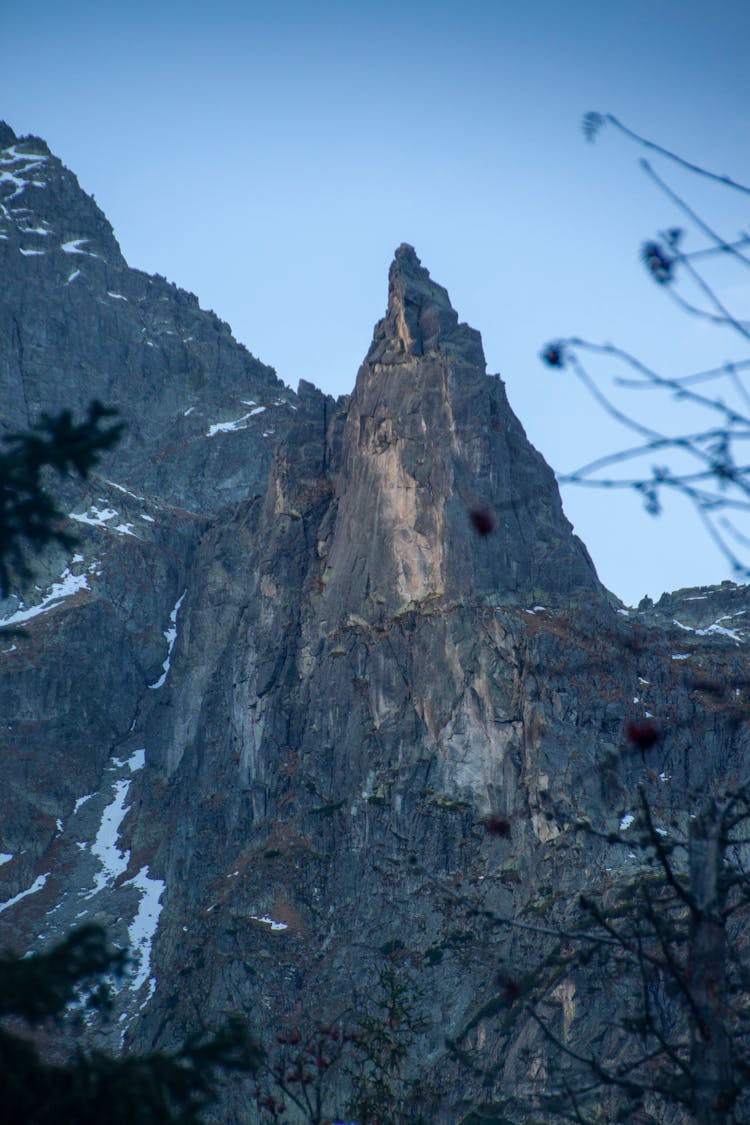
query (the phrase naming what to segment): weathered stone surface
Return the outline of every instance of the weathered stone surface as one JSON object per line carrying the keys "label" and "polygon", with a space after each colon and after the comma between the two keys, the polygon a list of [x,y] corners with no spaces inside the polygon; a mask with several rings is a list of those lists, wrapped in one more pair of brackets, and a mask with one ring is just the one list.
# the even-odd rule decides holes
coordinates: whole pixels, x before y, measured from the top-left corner
{"label": "weathered stone surface", "polygon": [[[83,537],[75,561],[53,553],[45,561],[48,582],[85,578],[74,592],[26,591],[29,637],[0,643],[3,785],[0,789],[0,851],[14,857],[0,866],[0,941],[26,947],[57,937],[82,916],[97,916],[140,953],[137,975],[120,995],[115,1027],[89,1030],[111,1045],[141,1049],[168,1045],[229,1010],[245,1013],[265,1036],[311,1017],[333,1018],[347,1006],[353,988],[371,989],[381,946],[396,942],[424,987],[427,1024],[417,1058],[443,1092],[437,1119],[454,1123],[480,1094],[473,1077],[446,1057],[445,1039],[482,1007],[496,967],[530,955],[516,929],[487,923],[485,909],[523,924],[563,917],[581,889],[610,885],[623,855],[571,828],[574,811],[606,830],[616,829],[644,778],[657,787],[659,816],[679,810],[686,791],[741,772],[747,754],[745,626],[750,606],[744,586],[681,592],[633,612],[616,608],[563,514],[553,476],[509,409],[501,381],[485,373],[480,334],[459,323],[445,290],[430,279],[410,246],[398,248],[389,278],[388,304],[350,396],[335,401],[305,382],[293,396],[185,293],[127,269],[103,217],[59,164],[34,141],[9,139],[0,167],[27,181],[20,196],[60,240],[84,238],[102,258],[86,260],[69,285],[62,250],[34,260],[18,248],[53,236],[24,232],[3,179],[6,230],[0,369],[7,388],[8,424],[25,425],[37,407],[81,406],[95,394],[128,410],[130,437],[106,474],[68,500]],[[636,753],[623,737],[627,723],[648,715],[665,737]],[[247,1088],[234,1085],[223,1111],[225,1121],[251,1122]],[[490,1016],[476,1019],[473,1047],[487,1059],[499,1054]],[[514,1082],[529,1027],[519,1026],[498,1074]],[[208,427],[252,412],[251,400],[267,410],[209,438]],[[486,816],[508,820],[508,834],[487,834]],[[591,991],[591,1027],[607,1016]],[[7,609],[23,614],[20,590]]]}
{"label": "weathered stone surface", "polygon": [[107,459],[105,474],[178,507],[204,513],[264,488],[274,444],[262,435],[285,429],[295,396],[262,364],[233,339],[227,325],[198,306],[197,298],[160,278],[127,267],[108,221],[93,199],[82,191],[76,179],[38,138],[26,137],[0,147],[0,334],[5,343],[0,354],[0,425],[12,430],[32,424],[43,409],[51,413],[67,407],[80,414],[94,397],[119,409],[128,428],[122,443]]}
{"label": "weathered stone surface", "polygon": [[[530,444],[509,407],[501,380],[487,377],[479,333],[458,321],[444,289],[432,282],[410,246],[401,245],[390,270],[388,312],[378,324],[348,408],[333,525],[325,527],[330,541],[324,575],[329,604],[340,614],[355,612],[370,620],[432,597],[455,599],[485,597],[501,603],[585,592],[597,597],[602,593],[589,557],[565,520],[551,470]],[[487,534],[478,534],[471,520],[472,513],[487,520]]]}

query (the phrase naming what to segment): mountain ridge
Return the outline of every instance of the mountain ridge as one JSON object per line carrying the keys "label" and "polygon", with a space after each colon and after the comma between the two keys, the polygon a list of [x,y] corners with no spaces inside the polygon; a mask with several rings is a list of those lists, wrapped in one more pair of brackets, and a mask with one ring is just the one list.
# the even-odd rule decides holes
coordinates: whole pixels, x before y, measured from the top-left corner
{"label": "mountain ridge", "polygon": [[[0,754],[4,779],[0,807],[0,942],[24,950],[59,937],[83,915],[103,921],[115,941],[136,949],[136,972],[117,996],[114,1023],[89,1026],[85,1041],[124,1050],[168,1047],[230,1010],[247,1016],[267,1038],[290,1024],[337,1016],[347,994],[372,988],[380,949],[397,944],[426,988],[425,1025],[414,1060],[442,1090],[441,1121],[456,1122],[482,1095],[476,1077],[461,1069],[444,1044],[486,1000],[491,969],[515,956],[511,921],[563,916],[580,891],[623,863],[605,841],[578,841],[570,822],[582,811],[606,832],[618,828],[644,778],[658,777],[664,816],[679,812],[679,792],[738,770],[749,748],[745,725],[726,726],[732,700],[706,698],[706,682],[746,692],[750,601],[743,586],[681,592],[629,611],[607,593],[563,513],[554,476],[509,408],[501,379],[486,373],[480,333],[460,322],[448,296],[405,242],[394,252],[385,314],[376,324],[352,393],[335,400],[305,381],[291,392],[188,293],[125,266],[71,175],[33,139],[0,130],[0,270],[0,377],[3,429],[27,427],[38,409],[78,408],[95,396],[119,408],[130,429],[123,446],[83,488],[66,481],[62,493],[80,542],[72,554],[53,550],[40,561],[39,590],[17,588],[3,606],[5,622],[22,613],[29,636],[0,646]],[[626,751],[626,724],[649,717],[665,735],[637,756]],[[247,1087],[227,1090],[223,1120],[251,1121]],[[488,1016],[477,1049],[492,1061],[496,1039]],[[512,1085],[519,1054],[510,1050],[497,1080]],[[485,831],[488,816],[512,826],[503,837]],[[512,1032],[516,1046],[533,1034],[527,1021]],[[487,931],[487,910],[509,923]]]}

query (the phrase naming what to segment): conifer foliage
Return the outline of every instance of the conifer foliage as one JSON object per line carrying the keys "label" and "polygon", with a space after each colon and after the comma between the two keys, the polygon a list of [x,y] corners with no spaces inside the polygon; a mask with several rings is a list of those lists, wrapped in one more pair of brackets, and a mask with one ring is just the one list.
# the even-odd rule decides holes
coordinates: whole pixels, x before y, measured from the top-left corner
{"label": "conifer foliage", "polygon": [[216,1095],[218,1074],[233,1070],[248,1070],[257,1065],[258,1052],[240,1021],[230,1021],[217,1034],[198,1034],[188,1039],[176,1051],[114,1057],[100,1051],[59,1050],[67,1029],[91,1012],[106,1010],[111,1000],[110,982],[114,984],[126,972],[127,952],[110,946],[101,927],[89,925],[79,928],[47,952],[24,958],[9,954],[0,957],[0,1093],[3,1121],[9,1125],[97,1125],[106,1120],[112,1125],[171,1123],[175,1125],[196,1125]]}
{"label": "conifer foliage", "polygon": [[62,477],[72,472],[84,479],[98,463],[103,453],[114,446],[121,437],[124,427],[123,422],[106,422],[118,413],[93,400],[83,423],[74,423],[71,411],[65,410],[54,416],[44,413],[30,431],[12,433],[4,438],[5,449],[0,451],[0,596],[7,591],[11,574],[26,580],[30,575],[28,552],[37,554],[52,541],[70,549],[76,540],[62,525],[64,515],[45,483],[50,470]]}

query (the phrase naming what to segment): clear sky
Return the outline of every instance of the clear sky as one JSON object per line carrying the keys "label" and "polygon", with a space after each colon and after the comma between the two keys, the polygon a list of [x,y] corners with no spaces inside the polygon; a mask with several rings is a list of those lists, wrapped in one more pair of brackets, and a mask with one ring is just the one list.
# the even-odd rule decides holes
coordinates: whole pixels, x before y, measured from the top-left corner
{"label": "clear sky", "polygon": [[[638,263],[640,242],[682,219],[637,168],[640,153],[610,130],[589,146],[579,130],[585,111],[611,112],[631,127],[707,167],[750,181],[750,2],[742,0],[624,0],[617,4],[551,0],[377,3],[213,1],[94,3],[8,0],[3,11],[0,62],[0,113],[17,132],[41,134],[105,209],[130,265],[166,275],[230,323],[236,336],[293,387],[302,376],[333,394],[349,392],[385,303],[387,269],[395,246],[410,241],[435,279],[447,287],[460,316],[482,332],[489,370],[503,373],[511,403],[533,442],[560,473],[627,440],[565,375],[540,364],[538,351],[549,338],[572,335],[621,344],[670,376],[743,355],[726,331],[700,325],[677,311]],[[565,510],[589,548],[605,583],[628,603],[678,587],[727,578],[727,566],[686,507],[674,503],[658,521],[644,514],[637,497],[566,489]],[[729,235],[750,226],[750,200],[670,172],[671,182]],[[727,273],[723,292],[750,308],[750,287]]]}

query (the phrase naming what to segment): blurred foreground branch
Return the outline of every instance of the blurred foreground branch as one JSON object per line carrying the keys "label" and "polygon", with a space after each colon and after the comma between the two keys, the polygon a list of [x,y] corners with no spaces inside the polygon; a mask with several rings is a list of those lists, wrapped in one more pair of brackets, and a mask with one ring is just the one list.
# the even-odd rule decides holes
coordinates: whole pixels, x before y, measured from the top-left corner
{"label": "blurred foreground branch", "polygon": [[[660,515],[667,492],[678,493],[690,502],[709,535],[738,579],[750,578],[750,446],[750,395],[746,378],[750,367],[750,322],[743,311],[732,310],[713,279],[709,268],[720,260],[743,273],[750,268],[750,233],[743,231],[728,237],[715,230],[649,162],[642,158],[640,167],[660,192],[679,210],[686,225],[662,230],[641,245],[640,257],[649,275],[683,312],[728,333],[741,345],[737,356],[726,362],[673,377],[663,375],[624,349],[575,337],[553,340],[540,353],[547,366],[572,372],[609,416],[635,435],[634,442],[558,476],[560,483],[609,490],[626,489],[638,492],[649,515]],[[635,143],[696,176],[704,177],[725,189],[750,195],[750,189],[729,177],[713,173],[636,134],[611,115],[587,113],[583,121],[583,133],[590,142],[608,125]],[[660,392],[689,409],[690,428],[666,427],[655,424],[653,392]],[[636,392],[632,405],[622,406],[621,390]]]}

